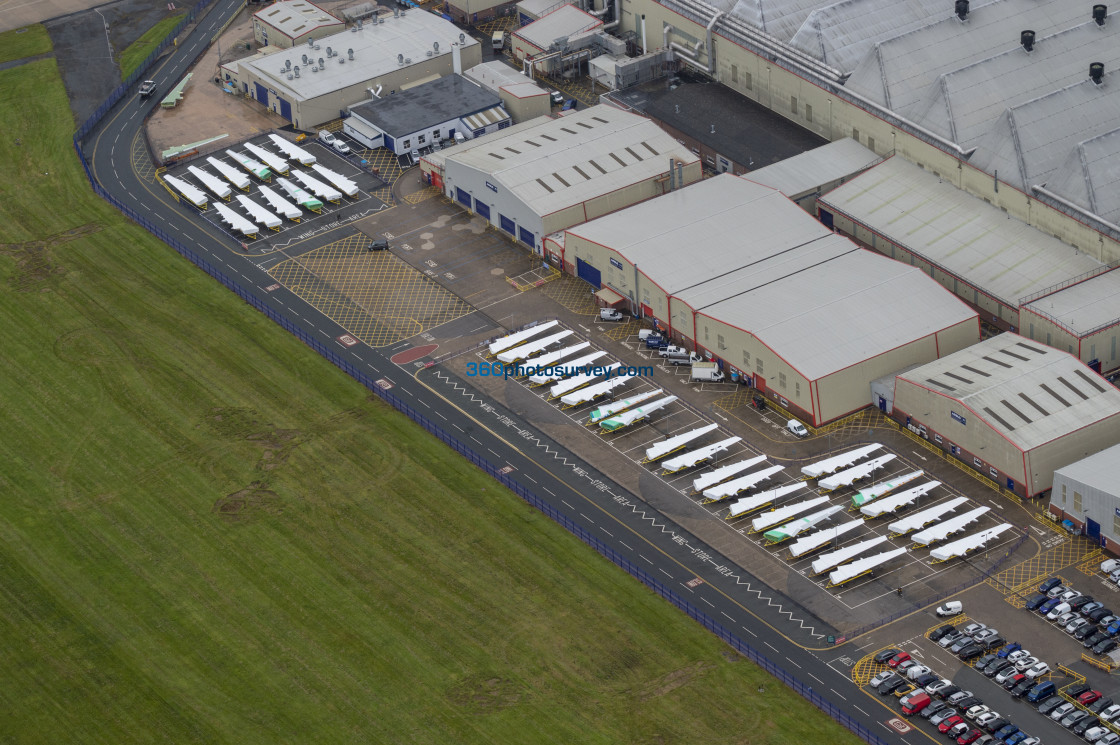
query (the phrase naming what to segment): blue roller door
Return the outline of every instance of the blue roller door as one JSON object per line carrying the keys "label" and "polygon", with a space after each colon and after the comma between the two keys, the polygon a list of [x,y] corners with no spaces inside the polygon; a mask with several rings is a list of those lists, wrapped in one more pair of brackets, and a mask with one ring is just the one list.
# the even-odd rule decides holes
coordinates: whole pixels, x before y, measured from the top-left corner
{"label": "blue roller door", "polygon": [[456,187],[456,195],[457,201],[465,206],[469,209],[472,205],[472,200],[471,195],[459,187]]}
{"label": "blue roller door", "polygon": [[282,117],[290,121],[291,121],[292,117],[291,108],[291,104],[283,98],[279,98],[280,108],[280,113]]}
{"label": "blue roller door", "polygon": [[503,215],[499,215],[501,229],[510,234],[516,236],[515,224],[513,220]]}
{"label": "blue roller door", "polygon": [[601,272],[595,267],[581,259],[577,258],[577,276],[590,284],[596,288],[601,288]]}
{"label": "blue roller door", "polygon": [[269,102],[268,93],[268,89],[259,83],[254,83],[256,95],[256,99],[261,103],[267,107]]}
{"label": "blue roller door", "polygon": [[486,204],[476,200],[475,205],[475,211],[478,215],[483,217],[488,220],[490,219],[490,207]]}
{"label": "blue roller door", "polygon": [[535,235],[531,232],[520,226],[519,231],[519,239],[530,246],[535,247]]}

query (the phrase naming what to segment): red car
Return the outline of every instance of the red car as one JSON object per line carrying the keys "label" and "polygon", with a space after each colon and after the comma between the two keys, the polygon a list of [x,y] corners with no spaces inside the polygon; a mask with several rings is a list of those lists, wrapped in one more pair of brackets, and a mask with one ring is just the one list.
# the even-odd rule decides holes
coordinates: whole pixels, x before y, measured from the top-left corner
{"label": "red car", "polygon": [[958,737],[956,741],[959,745],[969,745],[983,735],[982,731],[978,729],[973,729]]}
{"label": "red car", "polygon": [[1078,696],[1077,702],[1083,706],[1087,706],[1095,702],[1100,699],[1102,695],[1100,691],[1095,690],[1091,690],[1085,692]]}
{"label": "red car", "polygon": [[887,663],[889,667],[896,668],[903,662],[911,660],[911,655],[906,652],[900,652],[889,659]]}
{"label": "red car", "polygon": [[946,733],[955,726],[963,722],[964,721],[960,715],[953,715],[939,724],[938,729],[942,734]]}

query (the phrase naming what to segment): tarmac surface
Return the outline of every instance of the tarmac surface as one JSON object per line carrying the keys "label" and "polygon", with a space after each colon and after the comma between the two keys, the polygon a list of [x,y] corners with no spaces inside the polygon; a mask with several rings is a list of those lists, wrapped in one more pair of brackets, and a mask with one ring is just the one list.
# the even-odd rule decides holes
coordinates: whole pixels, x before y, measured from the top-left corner
{"label": "tarmac surface", "polygon": [[[352,224],[325,231],[315,242],[272,253],[248,252],[217,227],[197,219],[197,212],[176,202],[156,181],[145,151],[136,149],[144,114],[159,102],[141,102],[134,89],[83,142],[95,179],[118,199],[142,213],[241,286],[244,291],[309,336],[327,345],[435,424],[559,512],[668,587],[839,708],[884,742],[909,744],[939,741],[921,728],[898,729],[896,706],[864,691],[859,680],[860,660],[887,641],[913,639],[934,623],[930,609],[911,606],[914,612],[896,623],[837,647],[824,639],[833,630],[791,598],[794,592],[772,590],[770,570],[760,562],[749,571],[698,534],[686,518],[679,523],[655,509],[677,499],[643,475],[589,463],[573,444],[569,423],[558,413],[531,409],[527,391],[511,389],[502,401],[483,394],[449,363],[435,364],[434,354],[466,353],[470,346],[541,315],[538,295],[512,287],[502,290],[503,275],[481,284],[463,312],[409,337],[375,347],[355,339],[348,328],[276,280],[271,272],[281,263],[353,238]],[[389,232],[388,215],[406,230],[394,235],[394,254],[377,260],[401,262],[419,270],[435,289],[457,297],[454,285],[470,274],[485,276],[487,269],[467,256],[439,255],[441,236],[424,210],[435,209],[438,225],[458,225],[465,237],[479,235],[452,205],[443,206],[407,173],[394,188],[397,206],[361,223],[365,235]],[[966,607],[974,605],[1004,631],[1027,621],[1014,602],[1037,575],[1092,560],[1092,555],[1036,518],[1036,508],[1023,509],[1008,501],[1005,510],[1019,510],[1012,522],[1030,526],[1029,558],[965,594]],[[711,395],[697,408],[728,419],[777,457],[802,458],[823,442],[783,441],[772,420],[756,419],[736,405],[716,413]],[[152,74],[171,79],[181,76],[219,25],[235,11],[237,0],[221,0],[173,54],[158,63]],[[562,306],[583,309],[588,293],[557,279],[540,290]],[[592,340],[623,355],[616,329],[583,324]],[[898,451],[914,450],[916,458],[932,458],[901,433],[884,431],[881,437]],[[495,265],[514,282],[536,269],[525,259],[519,266],[511,254],[508,268]],[[856,428],[822,435],[838,438],[822,445],[835,450],[843,437],[866,437]],[[978,489],[970,475],[957,474],[971,493]],[[787,575],[786,587],[796,587],[802,580]],[[1062,647],[1063,659],[1073,662],[1073,652]],[[1050,639],[1054,632],[1044,628],[1040,638]]]}

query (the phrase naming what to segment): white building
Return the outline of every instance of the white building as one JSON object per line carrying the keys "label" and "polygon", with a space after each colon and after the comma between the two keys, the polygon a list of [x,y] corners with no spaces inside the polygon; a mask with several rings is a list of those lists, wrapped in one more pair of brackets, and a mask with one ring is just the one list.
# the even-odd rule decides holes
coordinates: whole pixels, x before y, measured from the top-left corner
{"label": "white building", "polygon": [[535,83],[523,73],[513,68],[503,60],[489,61],[464,71],[463,76],[497,95],[515,123],[519,123],[541,116],[548,116],[551,112],[552,104],[549,92]]}
{"label": "white building", "polygon": [[[681,179],[687,184],[702,178],[700,160],[647,119],[602,104],[557,118],[538,118],[424,157],[420,165],[430,181],[450,198],[488,220],[491,224],[543,255],[543,236],[667,192],[671,160],[681,163]],[[559,263],[559,254],[549,256]]]}
{"label": "white building", "polygon": [[1087,535],[1115,554],[1120,553],[1120,481],[1117,477],[1120,460],[1120,445],[1115,445],[1058,469],[1054,473],[1054,481],[1049,510],[1061,520],[1070,520]]}
{"label": "white building", "polygon": [[259,45],[288,48],[343,31],[346,24],[308,0],[281,0],[255,13],[253,19],[254,37]]}
{"label": "white building", "polygon": [[398,155],[429,147],[444,140],[455,140],[457,135],[469,140],[510,126],[512,120],[502,107],[499,97],[455,74],[416,86],[388,97],[379,98],[350,107],[350,116],[342,122],[344,132],[370,148],[386,147]]}

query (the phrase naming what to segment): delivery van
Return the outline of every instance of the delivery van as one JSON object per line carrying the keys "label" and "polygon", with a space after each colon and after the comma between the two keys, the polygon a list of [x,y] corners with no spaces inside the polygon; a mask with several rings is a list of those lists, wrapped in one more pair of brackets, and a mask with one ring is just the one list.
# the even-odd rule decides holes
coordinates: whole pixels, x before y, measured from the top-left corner
{"label": "delivery van", "polygon": [[943,604],[936,609],[936,615],[940,617],[945,617],[957,615],[963,612],[963,604],[959,601],[951,601]]}
{"label": "delivery van", "polygon": [[931,697],[923,691],[910,695],[903,704],[901,711],[904,716],[911,716],[918,713],[931,703]]}
{"label": "delivery van", "polygon": [[505,31],[499,30],[492,33],[492,47],[494,51],[502,51],[505,47]]}

